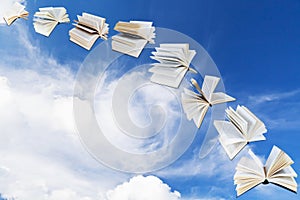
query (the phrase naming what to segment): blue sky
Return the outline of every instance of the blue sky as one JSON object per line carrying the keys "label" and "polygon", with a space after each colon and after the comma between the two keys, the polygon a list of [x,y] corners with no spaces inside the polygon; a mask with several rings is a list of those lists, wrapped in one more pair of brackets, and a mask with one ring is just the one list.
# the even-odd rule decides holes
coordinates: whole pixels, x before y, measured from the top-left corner
{"label": "blue sky", "polygon": [[[109,37],[117,33],[112,30],[115,23],[121,20],[127,21],[132,19],[153,21],[155,26],[172,29],[187,35],[195,40],[204,47],[216,64],[221,74],[227,93],[235,97],[237,101],[227,104],[234,107],[239,104],[246,106],[264,121],[268,130],[266,141],[254,143],[249,146],[256,154],[266,158],[271,150],[272,146],[276,145],[290,155],[295,162],[292,167],[299,173],[300,169],[299,138],[300,116],[300,81],[299,77],[300,29],[300,2],[296,0],[260,1],[221,0],[205,1],[160,1],[156,0],[142,1],[137,0],[121,1],[116,0],[104,1],[81,1],[41,0],[26,2],[27,9],[31,14],[28,21],[19,19],[10,27],[0,25],[0,75],[1,79],[0,108],[4,111],[0,115],[1,138],[0,149],[2,162],[0,158],[0,192],[5,197],[21,197],[26,200],[41,197],[52,200],[59,197],[65,200],[72,199],[104,199],[109,192],[120,192],[123,187],[116,188],[137,175],[117,172],[97,163],[81,145],[72,125],[72,98],[75,75],[89,52],[69,41],[68,31],[72,28],[72,23],[58,25],[48,38],[35,33],[32,24],[33,13],[40,7],[53,6],[62,6],[66,7],[71,20],[76,19],[76,15],[86,12],[106,17],[111,29]],[[199,148],[208,126],[204,123],[191,146],[181,158],[163,170],[147,174],[156,176],[172,189],[165,189],[169,199],[176,198],[175,190],[179,192],[183,200],[218,199],[236,199],[235,187],[232,180],[236,164],[242,155],[246,155],[247,149],[243,150],[240,155],[231,162],[226,156],[218,143],[205,159],[199,159]],[[256,187],[237,199],[299,199],[299,195],[270,184]],[[99,38],[92,50],[102,43]],[[160,184],[158,180],[151,179],[153,185]],[[139,186],[133,185],[133,189],[140,190]]]}

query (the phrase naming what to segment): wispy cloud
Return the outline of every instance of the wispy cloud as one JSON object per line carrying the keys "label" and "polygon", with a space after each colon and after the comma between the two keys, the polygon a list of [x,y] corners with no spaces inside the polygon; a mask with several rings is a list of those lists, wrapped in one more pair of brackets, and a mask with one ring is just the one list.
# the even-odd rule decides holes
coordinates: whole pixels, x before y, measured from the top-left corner
{"label": "wispy cloud", "polygon": [[[218,144],[207,157],[203,159],[199,159],[198,154],[196,153],[193,155],[191,159],[181,159],[175,163],[170,167],[168,167],[156,173],[159,177],[164,177],[180,181],[182,180],[191,179],[195,183],[193,187],[189,188],[185,188],[185,190],[190,190],[182,196],[184,200],[191,200],[214,199],[236,199],[236,194],[234,189],[236,185],[233,185],[233,178],[237,164],[242,157],[249,157],[248,150],[251,149],[256,149],[256,144],[251,144],[246,146],[231,162],[221,145],[218,142]],[[258,155],[264,164],[266,158]],[[281,191],[277,191],[279,195]],[[196,150],[194,152],[199,152]]]}
{"label": "wispy cloud", "polygon": [[232,175],[234,174],[234,170],[237,163],[241,156],[247,155],[247,151],[248,147],[247,147],[231,162],[223,149],[218,142],[218,144],[209,155],[203,159],[200,159],[196,149],[195,152],[191,159],[181,160],[170,167],[158,172],[159,175],[169,177],[179,177],[183,176],[188,177],[213,177],[219,180],[223,180],[232,181]]}
{"label": "wispy cloud", "polygon": [[224,185],[220,186],[212,186],[208,192],[202,192],[204,191],[204,187],[203,186],[199,186],[199,191],[193,193],[188,197],[183,197],[182,200],[226,200],[232,200],[236,199],[236,197],[235,195],[230,193],[225,187],[224,189]]}
{"label": "wispy cloud", "polygon": [[253,96],[255,95],[249,96],[249,97],[248,101],[252,104],[257,105],[270,102],[277,101],[282,101],[300,94],[300,89],[295,89],[297,90],[288,91],[284,92],[280,92],[264,94]]}
{"label": "wispy cloud", "polygon": [[276,91],[265,94],[259,94],[250,96],[244,101],[246,105],[250,107],[253,111],[261,120],[265,122],[269,130],[297,130],[300,125],[300,121],[298,116],[300,115],[300,89],[295,89],[290,91],[280,92]]}

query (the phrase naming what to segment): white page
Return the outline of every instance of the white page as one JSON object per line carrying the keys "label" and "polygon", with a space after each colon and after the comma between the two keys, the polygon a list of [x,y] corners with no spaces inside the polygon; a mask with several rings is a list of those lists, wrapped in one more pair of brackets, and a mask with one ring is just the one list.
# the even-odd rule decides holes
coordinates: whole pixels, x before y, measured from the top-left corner
{"label": "white page", "polygon": [[277,172],[276,174],[272,175],[272,177],[270,178],[283,177],[297,177],[297,174],[291,166],[289,166]]}
{"label": "white page", "polygon": [[152,52],[153,55],[156,56],[164,57],[168,58],[169,57],[173,58],[177,58],[182,61],[185,62],[186,59],[185,56],[183,49],[172,49],[174,48],[166,49],[156,48],[156,52]]}
{"label": "white page", "polygon": [[48,22],[50,23],[40,23],[36,22],[34,23],[34,27],[36,32],[41,34],[47,37],[49,36],[56,26],[58,22],[52,21]]}
{"label": "white page", "polygon": [[212,94],[211,93],[210,102],[213,105],[217,104],[222,103],[233,101],[236,99],[222,92],[217,92]]}
{"label": "white page", "polygon": [[[152,27],[152,22],[138,21],[130,21],[129,23],[127,22],[119,22],[124,24],[120,25],[119,23],[115,26],[119,26],[118,31],[121,32],[130,34],[142,37],[142,38],[147,40],[151,43],[155,43],[154,42],[153,38],[155,38],[155,32],[154,34],[155,28],[156,27]],[[134,24],[138,25],[138,26],[134,28],[129,26],[129,24]],[[128,23],[128,27],[127,25]]]}
{"label": "white page", "polygon": [[237,138],[241,139],[246,142],[247,142],[244,137],[240,132],[232,123],[227,121],[215,120],[214,123],[214,125],[218,132],[220,136],[226,136],[228,138]]}
{"label": "white page", "polygon": [[245,121],[243,117],[238,114],[235,110],[230,107],[225,110],[225,111],[229,120],[240,130],[241,134],[243,134],[243,135],[246,140],[248,139],[247,134],[247,129],[248,125],[247,121]]}
{"label": "white page", "polygon": [[12,7],[11,10],[13,12],[18,15],[20,15],[24,12],[25,6],[17,2],[15,2]]}
{"label": "white page", "polygon": [[64,7],[54,7],[52,13],[53,11],[53,14],[56,20],[60,21],[59,22],[63,20],[64,16],[65,16],[67,11],[66,10]]}
{"label": "white page", "polygon": [[262,170],[264,173],[263,168],[264,166],[260,159],[253,153],[251,149],[249,149],[248,152],[251,157],[255,162]]}
{"label": "white page", "polygon": [[173,68],[184,67],[182,66],[181,65],[177,63],[178,64],[171,64],[167,63],[169,64],[161,63],[151,63],[151,66],[155,67],[166,68]]}
{"label": "white page", "polygon": [[251,173],[255,174],[259,176],[263,179],[265,179],[265,175],[263,169],[263,167],[261,167],[261,163],[258,162],[252,159],[246,157],[242,157],[240,161],[238,163],[236,168],[238,172],[239,171],[246,173]]}
{"label": "white page", "polygon": [[203,104],[199,104],[197,112],[194,116],[193,118],[195,125],[196,123],[197,128],[201,128],[200,127],[206,114],[209,107],[208,105]]}
{"label": "white page", "polygon": [[107,35],[109,31],[109,24],[105,23],[102,29],[101,34],[103,37],[107,38]]}
{"label": "white page", "polygon": [[83,24],[84,25],[94,29],[98,31],[98,32],[100,31],[99,27],[99,23],[98,25],[97,21],[95,21],[89,18],[78,15],[77,16],[79,23],[79,24]]}
{"label": "white page", "polygon": [[157,49],[157,51],[151,53],[155,56],[162,57],[166,59],[170,58],[174,58],[179,60],[184,61],[184,57],[183,57],[184,55],[182,54],[184,54],[182,49],[171,49],[167,51],[168,50],[163,50]]}
{"label": "white page", "polygon": [[17,17],[19,16],[24,12],[25,6],[24,6],[21,4],[17,2],[15,2],[11,8],[5,12],[4,17],[6,20],[10,18],[15,16]]}
{"label": "white page", "polygon": [[232,141],[231,140],[231,144],[229,144],[229,140],[227,138],[223,137],[220,136],[219,139],[220,144],[221,144],[224,149],[226,153],[230,159],[231,160],[245,147],[247,143],[245,142],[237,142],[237,140],[236,139]]}
{"label": "white page", "polygon": [[251,179],[253,180],[248,180],[250,181],[242,184],[238,184],[236,188],[237,194],[237,196],[239,196],[251,189],[259,184],[260,184],[261,181],[256,179]]}
{"label": "white page", "polygon": [[133,41],[136,42],[133,44],[134,46],[124,43],[124,41],[120,42],[121,41],[115,40],[113,39],[112,44],[112,48],[115,52],[116,51],[135,57],[138,57],[142,51],[147,42],[148,41],[141,39]]}
{"label": "white page", "polygon": [[142,27],[151,27],[153,23],[154,22],[148,21],[136,21],[132,20],[128,23],[138,24]]}
{"label": "white page", "polygon": [[38,19],[39,18],[45,19],[53,21],[55,21],[55,19],[52,14],[46,11],[42,11],[40,12],[36,12],[34,15],[34,17]]}
{"label": "white page", "polygon": [[88,42],[92,41],[96,38],[98,37],[98,36],[94,34],[90,34],[77,28],[72,28],[74,29],[71,29],[70,33],[71,33],[77,36],[83,40],[84,41]]}
{"label": "white page", "polygon": [[278,147],[274,145],[268,158],[265,165],[267,172],[267,177],[271,177],[269,176],[270,171],[274,166],[274,165],[278,159],[278,157],[281,151]]}
{"label": "white page", "polygon": [[194,50],[189,50],[187,56],[187,60],[186,60],[188,64],[189,65],[196,54],[196,51]]}
{"label": "white page", "polygon": [[[261,135],[266,132],[266,130],[264,124],[248,109],[244,106],[238,106],[237,111],[248,123],[248,140],[252,140],[250,139],[257,136],[260,137],[257,135]],[[259,131],[260,130],[262,131]]]}
{"label": "white page", "polygon": [[97,30],[99,30],[99,33],[102,32],[103,28],[104,28],[106,19],[102,17],[94,15],[87,13],[83,13],[82,16],[87,19],[94,21],[97,23]]}
{"label": "white page", "polygon": [[149,69],[150,70],[148,71],[153,73],[162,75],[173,78],[177,78],[178,77],[180,73],[185,73],[187,69],[186,67],[169,68],[163,67],[153,67]]}
{"label": "white page", "polygon": [[83,30],[89,33],[93,34],[97,34],[97,31],[95,29],[91,29],[85,26],[79,25],[81,24],[72,24],[78,28]]}
{"label": "white page", "polygon": [[233,159],[242,149],[247,143],[247,142],[244,137],[240,132],[231,122],[225,121],[215,120],[214,123],[214,125],[220,136],[219,135],[219,140],[221,144],[225,150],[230,159]]}
{"label": "white page", "polygon": [[194,92],[188,89],[184,88],[184,94],[188,95],[190,100],[196,101],[203,100],[203,102],[205,102],[208,106],[208,104],[203,98],[200,94]]}
{"label": "white page", "polygon": [[275,146],[273,146],[273,148],[269,157],[266,164],[267,172],[267,177],[271,177],[278,172],[294,163],[292,159],[284,152],[277,147]]}
{"label": "white page", "polygon": [[249,131],[250,138],[253,137],[257,136],[255,135],[260,135],[267,132],[267,128],[266,130],[264,123],[256,116],[247,108],[244,106],[242,106],[242,109],[256,121]]}
{"label": "white page", "polygon": [[251,131],[255,125],[257,121],[256,118],[252,117],[254,115],[250,115],[248,111],[244,109],[246,108],[243,105],[242,107],[238,105],[236,111],[245,121],[247,121],[248,126],[247,129],[247,134],[248,132],[247,136],[251,135]]}
{"label": "white page", "polygon": [[297,183],[293,177],[279,177],[277,178],[271,178],[270,177],[269,182],[277,184],[286,188],[287,188],[292,191],[297,192]]}
{"label": "white page", "polygon": [[207,74],[204,78],[204,80],[202,86],[202,90],[204,94],[206,99],[210,102],[211,102],[212,94],[214,91],[220,79],[220,78],[212,76],[207,76]]}
{"label": "white page", "polygon": [[166,49],[170,48],[179,49],[184,49],[186,52],[189,48],[189,44],[187,43],[164,43],[160,44],[161,49],[162,48],[166,48]]}
{"label": "white page", "polygon": [[266,140],[265,136],[263,135],[257,135],[248,140],[250,142],[261,141]]}
{"label": "white page", "polygon": [[182,93],[182,99],[181,97],[182,105],[185,113],[186,113],[188,120],[193,119],[194,122],[198,128],[199,128],[207,111],[209,107],[208,103],[205,101],[201,99],[199,95],[187,89],[185,89],[185,93]]}
{"label": "white page", "polygon": [[136,48],[144,47],[146,45],[147,41],[143,39],[128,37],[129,36],[122,34],[118,34],[120,35],[114,35],[112,38],[113,40],[121,43],[125,45],[128,45],[129,50]]}
{"label": "white page", "polygon": [[152,82],[164,85],[175,88],[178,88],[184,77],[187,71],[188,70],[183,70],[176,78],[172,77],[169,77],[162,75],[154,73],[151,77],[150,79]]}

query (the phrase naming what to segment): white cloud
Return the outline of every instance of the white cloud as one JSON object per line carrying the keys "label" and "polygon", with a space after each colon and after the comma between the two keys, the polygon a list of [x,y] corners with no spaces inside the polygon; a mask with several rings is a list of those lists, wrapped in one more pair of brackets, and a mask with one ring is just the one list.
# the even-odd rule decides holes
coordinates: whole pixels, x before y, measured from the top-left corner
{"label": "white cloud", "polygon": [[[122,180],[127,175],[122,175],[112,176],[116,173],[103,167],[97,162],[85,151],[76,134],[74,127],[72,112],[72,99],[70,88],[59,92],[56,90],[62,85],[72,85],[72,76],[69,80],[61,81],[59,76],[57,78],[46,76],[30,70],[11,70],[8,72],[4,72],[5,76],[0,77],[0,128],[1,132],[0,137],[0,153],[1,157],[0,162],[1,174],[0,191],[4,197],[18,197],[19,199],[30,200],[34,197],[38,199],[54,199],[59,194],[63,194],[63,200],[72,199],[75,195],[77,199],[93,199],[100,198],[99,194],[103,193],[114,185],[116,181]],[[19,77],[26,75],[26,80]]]}
{"label": "white cloud", "polygon": [[[86,200],[95,199],[104,200],[106,192],[129,177],[130,175],[116,172],[101,165],[90,156],[84,148],[76,133],[73,119],[72,100],[75,74],[70,69],[70,65],[62,65],[46,51],[41,50],[36,41],[32,41],[27,32],[28,28],[19,23],[13,29],[6,29],[0,33],[10,37],[3,44],[5,49],[1,49],[0,70],[0,147],[0,193],[5,198],[13,198],[25,200],[37,199],[42,200],[52,200],[56,199],[67,200],[71,199]],[[132,188],[138,196],[140,186],[150,183],[153,189],[161,189],[157,195],[163,199],[177,199],[181,196],[177,191],[171,192],[169,187],[153,176],[142,179],[140,178],[132,179],[133,183],[140,182],[136,189]],[[11,45],[15,49],[10,49]],[[110,192],[112,196],[115,192]]]}
{"label": "white cloud", "polygon": [[26,1],[22,0],[1,0],[0,13],[0,24],[6,23],[5,22],[3,18],[3,17],[7,10],[9,10],[14,3],[17,2],[23,3]]}
{"label": "white cloud", "polygon": [[55,191],[50,194],[48,199],[51,200],[59,200],[57,199],[70,200],[78,199],[81,200],[92,200],[92,198],[88,197],[84,197],[80,198],[78,194],[75,191],[67,189],[62,189],[64,190],[59,190]]}
{"label": "white cloud", "polygon": [[[62,65],[49,55],[31,42],[26,32],[27,28],[18,23],[13,29],[5,29],[1,34],[12,35],[6,39],[4,46],[5,50],[1,49],[0,70],[0,153],[0,192],[3,197],[30,200],[34,199],[45,200],[59,199],[63,200],[76,199],[82,200],[97,199],[103,200],[103,194],[117,183],[128,177],[128,175],[115,172],[101,165],[92,158],[83,147],[76,133],[73,118],[72,101],[74,78],[74,74],[68,65]],[[11,45],[16,49],[10,50]]]}
{"label": "white cloud", "polygon": [[[119,79],[118,77],[108,81],[106,80],[102,87],[96,89],[94,105],[87,106],[81,100],[89,97],[83,93],[93,94],[94,89],[92,86],[92,92],[84,89],[82,93],[81,88],[88,88],[84,85],[79,85],[80,92],[78,104],[81,111],[87,112],[88,109],[94,106],[95,110],[90,112],[91,114],[95,113],[101,130],[110,143],[109,145],[103,143],[95,145],[88,139],[91,137],[86,137],[86,142],[94,146],[93,153],[102,157],[108,165],[121,170],[132,172],[148,172],[155,169],[163,167],[176,159],[180,151],[184,151],[185,144],[189,142],[186,132],[192,127],[195,131],[188,135],[190,139],[196,131],[196,127],[190,122],[188,126],[184,126],[186,121],[183,113],[180,113],[180,97],[177,101],[173,92],[156,84],[149,83],[149,79],[145,76],[148,70],[145,66],[141,66],[136,70],[128,72]],[[158,135],[146,140],[128,136],[124,130],[130,130],[130,133],[141,134],[152,132],[156,129],[158,123],[165,120],[158,120],[157,114],[159,110],[154,110],[151,122],[149,108],[155,104],[161,105],[162,110],[164,110],[166,115],[166,122]],[[83,79],[82,83],[88,83],[89,86],[91,81],[98,68],[96,64],[90,63],[86,66],[91,66],[82,77],[88,77],[88,80]],[[89,133],[95,133],[96,137],[103,134],[99,134],[98,127],[90,126],[82,129],[89,130]],[[177,143],[182,146],[173,145],[173,148],[167,146],[170,141],[176,144],[172,138],[177,134]],[[113,69],[105,71],[104,78],[109,77],[115,73]],[[123,152],[113,150],[116,148],[110,148],[110,153],[102,153],[108,151],[107,147],[112,145]],[[183,124],[184,129],[180,129],[180,137],[177,133],[178,127]],[[87,116],[82,114],[76,114],[80,121],[84,121],[79,116]],[[117,117],[124,121],[122,125]],[[97,83],[103,81],[96,78]],[[106,142],[106,140],[100,139],[96,140]],[[113,112],[113,108],[120,112]],[[126,115],[128,112],[133,115],[130,116]],[[145,124],[152,124],[146,128]],[[86,110],[79,106],[85,106]],[[118,98],[116,94],[121,94]],[[182,119],[182,123],[177,123]],[[177,107],[173,105],[178,103]],[[102,147],[106,147],[105,151]],[[88,74],[93,71],[93,74]],[[91,116],[86,119],[91,119]],[[115,99],[116,104],[113,103]]]}
{"label": "white cloud", "polygon": [[[72,112],[72,94],[74,75],[68,70],[69,66],[63,66],[43,54],[39,51],[32,51],[30,56],[39,58],[40,68],[50,68],[45,72],[40,72],[35,68],[37,61],[33,59],[31,65],[29,63],[19,69],[15,67],[10,63],[0,62],[0,70],[2,75],[0,79],[0,127],[1,131],[0,138],[0,168],[1,174],[0,191],[4,197],[14,197],[26,200],[30,200],[34,197],[43,200],[50,200],[59,198],[63,200],[76,199],[82,200],[97,199],[102,200],[107,190],[114,187],[116,183],[124,180],[129,175],[113,172],[103,167],[95,161],[91,157],[84,149],[75,133]],[[157,177],[140,177],[128,182],[129,186],[121,186],[106,194],[113,200],[119,194],[130,187],[132,198],[141,197],[153,197],[153,191],[159,190],[154,199],[179,199],[180,195],[177,191],[171,192],[169,187],[161,182]],[[170,170],[169,174],[178,173],[184,175],[197,165],[197,157],[190,164],[182,166],[176,170]],[[139,194],[143,187],[149,188],[143,194]],[[21,46],[31,48],[31,44]],[[158,99],[154,95],[152,99]],[[137,109],[138,113],[143,109]],[[28,59],[26,57],[18,59]],[[204,169],[199,170],[204,172]]]}
{"label": "white cloud", "polygon": [[[153,84],[149,85],[139,85],[142,87],[137,90],[133,89],[137,82],[146,81],[144,70],[139,72],[135,71],[122,77],[122,82],[121,84],[119,78],[107,83],[101,89],[101,93],[97,90],[95,101],[95,110],[98,122],[109,141],[116,146],[126,151],[134,153],[139,153],[150,152],[158,149],[153,149],[154,147],[164,145],[161,143],[168,143],[172,136],[168,135],[176,126],[175,122],[177,118],[180,118],[180,111],[176,109],[171,109],[178,103],[175,98],[174,94],[166,89]],[[167,120],[163,125],[165,126],[162,133],[160,133],[160,137],[156,137],[154,142],[152,139],[152,146],[146,145],[149,141],[137,139],[130,137],[124,133],[124,130],[135,130],[133,126],[139,127],[143,132],[152,131],[156,128],[157,122],[157,115],[162,113],[155,113],[153,119],[150,120],[150,107],[158,104],[162,109],[167,118],[162,120]],[[113,98],[115,99],[117,108],[114,110],[118,113],[113,113],[112,107],[112,103]],[[117,122],[116,118],[117,116],[125,122],[122,127]],[[114,98],[115,93],[123,93],[122,98]],[[129,100],[126,97],[126,93],[130,94]],[[128,116],[125,115],[126,111],[128,111]],[[147,130],[146,125],[150,125]],[[142,79],[144,80],[137,81],[137,79]]]}
{"label": "white cloud", "polygon": [[176,200],[180,199],[181,194],[177,191],[173,191],[172,193],[171,189],[168,185],[163,183],[159,178],[152,176],[146,176],[148,177],[140,176],[136,176],[129,180],[129,182],[126,182],[118,186],[113,190],[111,190],[107,192],[107,196],[108,200],[164,200]]}

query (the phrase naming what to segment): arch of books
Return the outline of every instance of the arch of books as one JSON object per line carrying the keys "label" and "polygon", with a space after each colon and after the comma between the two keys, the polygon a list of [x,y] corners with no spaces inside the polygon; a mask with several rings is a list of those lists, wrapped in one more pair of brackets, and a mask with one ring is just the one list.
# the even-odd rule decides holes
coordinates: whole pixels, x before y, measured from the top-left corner
{"label": "arch of books", "polygon": [[[83,63],[78,73],[75,85],[73,102],[74,116],[79,135],[87,150],[100,162],[116,170],[137,173],[145,173],[160,169],[169,165],[179,158],[192,144],[201,126],[207,129],[205,138],[200,150],[200,157],[206,157],[218,140],[231,161],[250,142],[265,140],[264,134],[267,130],[263,122],[245,106],[239,106],[235,109],[226,107],[226,102],[235,101],[233,97],[227,95],[217,67],[203,47],[190,37],[173,30],[162,28],[154,27],[152,22],[140,21],[118,22],[113,29],[120,33],[108,39],[109,27],[105,18],[86,13],[82,13],[74,23],[74,28],[69,31],[70,40],[89,51],[99,37],[105,40],[93,49]],[[295,192],[297,192],[296,173],[291,166],[294,162],[286,153],[274,145],[265,164],[249,149],[249,157],[242,157],[238,163],[234,179],[238,196],[259,184],[273,183]],[[34,27],[36,32],[47,37],[51,34],[57,24],[70,22],[66,9],[62,7],[48,7],[39,9],[34,15]],[[18,18],[27,18],[29,14],[21,4],[15,3],[11,9],[3,17],[9,26]],[[140,126],[133,119],[145,118],[146,123]],[[130,107],[136,110],[142,110],[142,117],[138,111],[134,115],[128,111]],[[223,118],[225,111],[227,119]]]}

